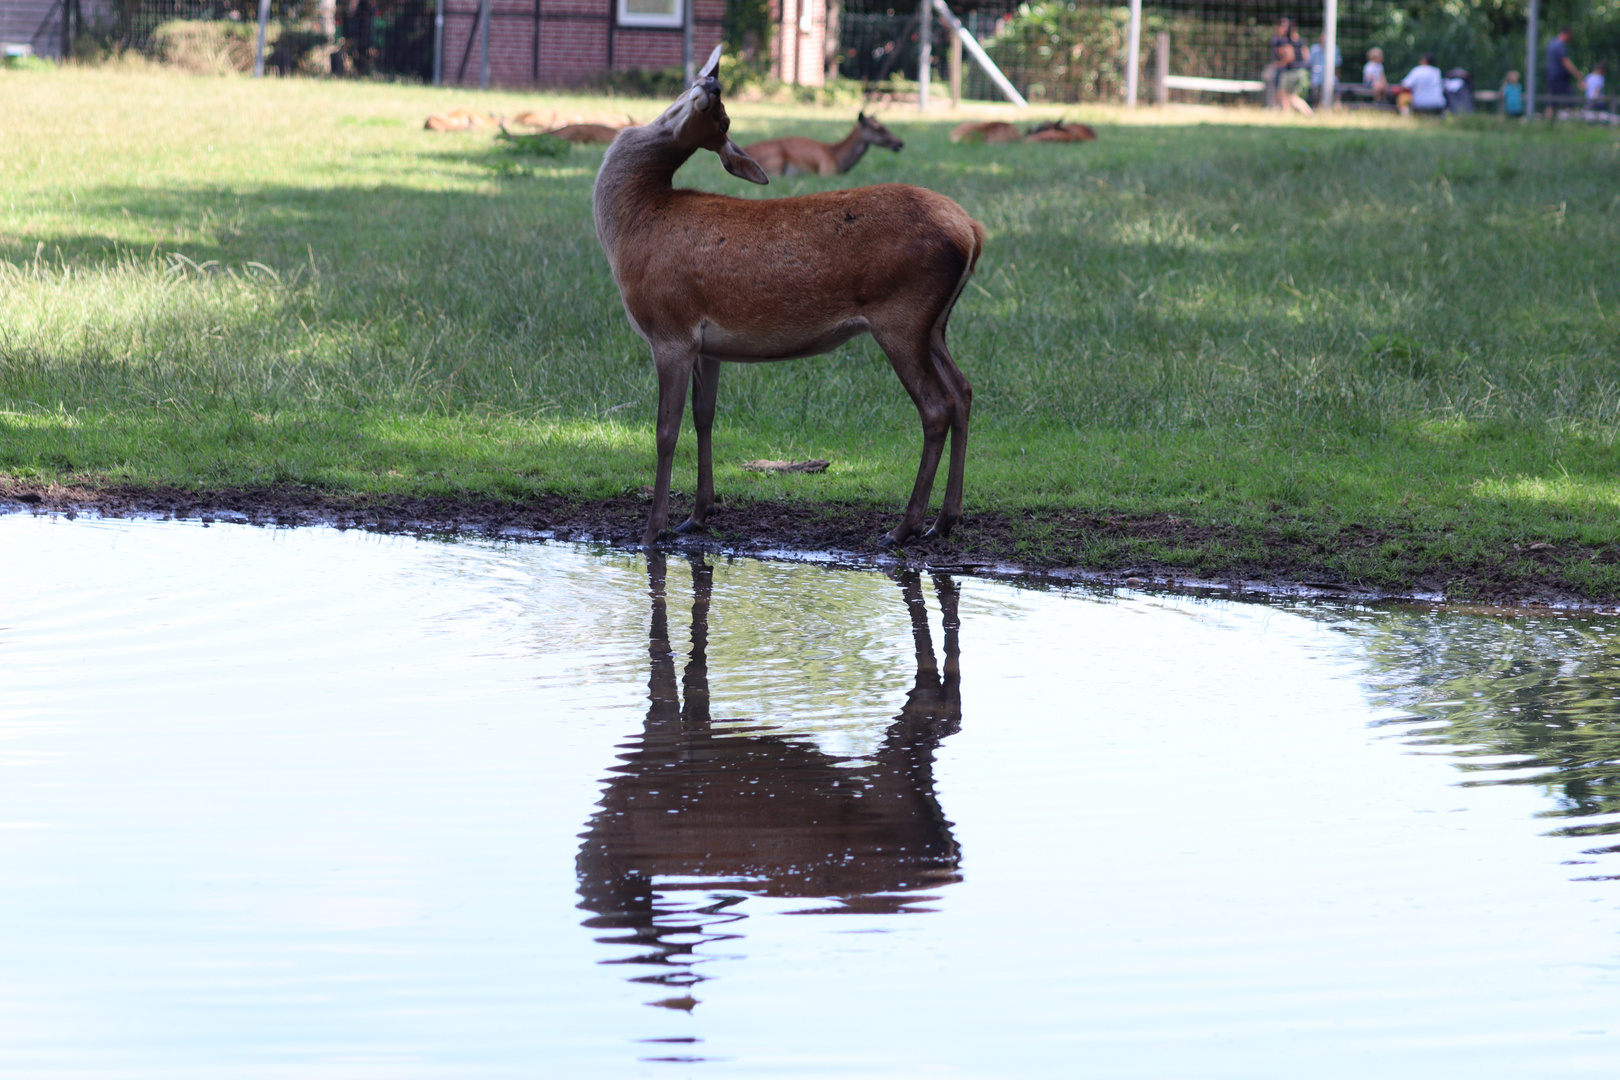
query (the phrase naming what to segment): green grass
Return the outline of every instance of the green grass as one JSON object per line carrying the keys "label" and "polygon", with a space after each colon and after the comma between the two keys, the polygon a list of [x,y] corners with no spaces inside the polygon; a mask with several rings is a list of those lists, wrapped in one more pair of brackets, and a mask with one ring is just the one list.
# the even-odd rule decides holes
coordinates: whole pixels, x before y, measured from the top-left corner
{"label": "green grass", "polygon": [[[1374,585],[1412,584],[1450,566],[1494,566],[1513,579],[1514,544],[1559,544],[1556,585],[1593,597],[1619,597],[1620,379],[1620,140],[1611,130],[1369,120],[1293,125],[1251,112],[1069,110],[1100,128],[1094,145],[950,146],[951,118],[922,123],[898,109],[882,117],[908,144],[900,155],[874,150],[848,179],[795,178],[752,190],[702,154],[678,179],[708,189],[761,198],[885,180],[919,183],[951,195],[988,227],[987,252],[952,321],[952,350],[976,388],[967,508],[1029,522],[1015,552],[1033,563],[1161,561],[1215,574],[1267,563],[1268,546],[1313,540],[1322,572]],[[130,67],[0,72],[0,378],[0,474],[31,480],[211,487],[299,484],[338,494],[610,497],[651,481],[654,386],[646,347],[629,328],[591,226],[589,195],[600,147],[514,165],[488,135],[423,132],[426,113],[454,106],[653,116],[662,103],[299,80],[201,79]],[[729,496],[902,506],[919,449],[915,412],[869,338],[824,359],[726,368],[716,440],[719,487]],[[1224,529],[1221,543],[1098,539],[1061,525],[1070,510],[1134,520],[1166,515]],[[797,131],[835,139],[850,120],[840,112],[732,104],[738,141]],[[738,468],[744,459],[813,456],[836,462],[825,475],[765,479]],[[1389,534],[1382,546],[1346,554],[1335,541],[1353,528]],[[675,484],[689,491],[694,462],[687,432]]]}

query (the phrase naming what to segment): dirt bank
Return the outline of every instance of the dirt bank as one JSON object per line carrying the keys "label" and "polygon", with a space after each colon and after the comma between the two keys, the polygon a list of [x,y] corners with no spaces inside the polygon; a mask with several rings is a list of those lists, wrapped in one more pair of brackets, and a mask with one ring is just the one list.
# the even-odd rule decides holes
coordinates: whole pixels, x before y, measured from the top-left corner
{"label": "dirt bank", "polygon": [[[1575,551],[1545,544],[1502,551],[1497,558],[1432,559],[1421,570],[1403,575],[1396,566],[1369,582],[1341,572],[1346,562],[1375,562],[1387,543],[1409,539],[1371,528],[1343,529],[1328,542],[1266,530],[1193,523],[1168,514],[1134,519],[1059,510],[1016,514],[974,511],[948,540],[914,544],[897,553],[879,552],[874,540],[894,524],[896,508],[829,502],[723,502],[712,517],[712,534],[670,542],[668,548],[754,555],[781,555],[850,564],[908,564],[973,573],[1189,589],[1373,599],[1457,600],[1516,606],[1541,605],[1605,609],[1620,597],[1583,595],[1564,570],[1571,558],[1614,560],[1616,553]],[[205,490],[109,485],[38,485],[0,477],[0,512],[96,513],[102,516],[237,522],[262,526],[318,525],[395,533],[583,541],[630,547],[637,540],[649,500],[643,495],[590,501],[548,495],[519,503],[446,497],[366,497],[335,495],[299,488],[234,488]],[[1155,551],[1195,552],[1196,566],[1153,557]],[[674,521],[686,513],[677,500],[671,511]]]}

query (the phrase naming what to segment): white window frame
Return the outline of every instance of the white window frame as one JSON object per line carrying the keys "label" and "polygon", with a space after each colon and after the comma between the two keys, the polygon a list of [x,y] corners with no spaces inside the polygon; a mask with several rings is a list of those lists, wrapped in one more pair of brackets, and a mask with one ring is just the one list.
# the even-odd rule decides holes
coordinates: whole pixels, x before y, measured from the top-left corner
{"label": "white window frame", "polygon": [[617,24],[622,27],[635,28],[649,27],[658,28],[679,28],[683,26],[684,4],[691,0],[673,0],[673,14],[667,15],[628,11],[628,0],[615,0],[617,7]]}

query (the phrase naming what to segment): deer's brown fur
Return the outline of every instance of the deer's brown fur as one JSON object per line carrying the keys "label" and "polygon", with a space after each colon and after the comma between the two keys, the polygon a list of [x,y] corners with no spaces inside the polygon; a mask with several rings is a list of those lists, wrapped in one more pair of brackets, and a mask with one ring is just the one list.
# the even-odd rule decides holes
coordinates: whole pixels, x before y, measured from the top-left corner
{"label": "deer's brown fur", "polygon": [[898,152],[905,144],[874,118],[868,117],[863,113],[858,114],[856,125],[843,140],[830,144],[803,137],[786,137],[753,143],[743,149],[770,175],[816,174],[823,176],[839,175],[850,171],[863,157],[868,147],[876,145]]}
{"label": "deer's brown fur", "polygon": [[1013,124],[1000,121],[974,122],[963,122],[953,129],[949,137],[951,142],[956,143],[966,142],[1007,143],[1023,141],[1023,135]]}
{"label": "deer's brown fur", "polygon": [[960,518],[972,390],[945,348],[945,323],[983,247],[984,229],[950,198],[909,185],[886,185],[773,200],[748,200],[672,187],[673,173],[700,148],[716,152],[729,172],[757,183],[768,182],[763,169],[727,137],[729,125],[715,77],[718,48],[701,80],[652,123],[623,131],[606,152],[594,189],[595,224],[632,325],[651,347],[659,382],[656,481],[643,543],[653,544],[667,527],[671,467],[690,381],[700,467],[695,504],[680,532],[703,527],[714,502],[711,437],[720,363],[782,360],[824,353],[862,333],[871,332],[918,408],[925,438],[917,478],[903,518],[883,539],[897,545],[919,532],[948,435],[951,453],[944,505],[928,535],[945,535]]}
{"label": "deer's brown fur", "polygon": [[603,124],[593,123],[570,124],[545,133],[570,142],[585,144],[599,143],[603,144],[610,143],[618,136],[620,129]]}

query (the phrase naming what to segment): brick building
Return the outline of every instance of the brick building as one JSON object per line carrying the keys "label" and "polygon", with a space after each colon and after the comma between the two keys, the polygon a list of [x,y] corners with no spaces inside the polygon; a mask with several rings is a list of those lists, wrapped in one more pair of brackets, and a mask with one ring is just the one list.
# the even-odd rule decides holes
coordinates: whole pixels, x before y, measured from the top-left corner
{"label": "brick building", "polygon": [[[578,85],[605,71],[618,68],[655,69],[678,66],[683,62],[682,35],[683,3],[694,3],[694,62],[701,64],[721,38],[726,0],[491,0],[489,47],[491,85]],[[479,85],[481,50],[476,30],[478,5],[474,0],[445,0],[443,79],[446,85]]]}
{"label": "brick building", "polygon": [[827,0],[771,0],[771,14],[773,29],[770,52],[773,73],[784,82],[809,86],[824,85],[827,62],[826,50]]}

